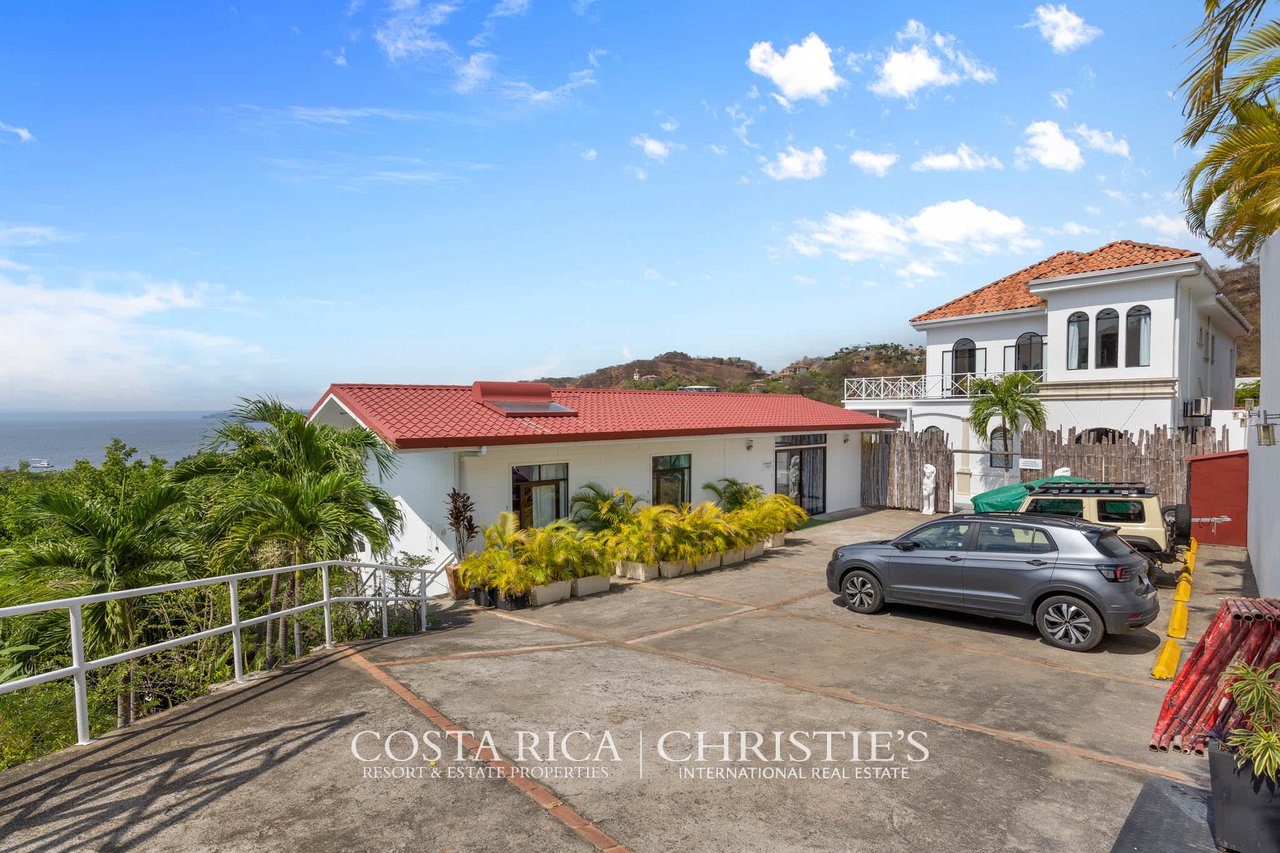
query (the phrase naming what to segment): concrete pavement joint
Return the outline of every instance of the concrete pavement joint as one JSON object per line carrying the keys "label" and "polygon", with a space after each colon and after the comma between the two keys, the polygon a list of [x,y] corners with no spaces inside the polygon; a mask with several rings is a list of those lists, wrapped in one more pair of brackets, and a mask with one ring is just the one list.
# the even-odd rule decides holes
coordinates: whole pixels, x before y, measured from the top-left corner
{"label": "concrete pavement joint", "polygon": [[[1051,750],[1140,772],[1157,775],[1186,784],[1192,784],[1191,778],[1182,773],[1110,756],[1090,750],[1015,732],[981,725],[858,696],[848,692],[819,687],[750,671],[714,660],[691,656],[643,645],[637,642],[611,638],[578,629],[572,629],[504,611],[484,611],[496,617],[522,622],[533,626],[598,640],[603,643],[710,668],[821,696],[903,715],[951,727],[1046,750]],[[755,611],[745,610],[719,618],[737,617]]]}
{"label": "concrete pavement joint", "polygon": [[351,651],[350,659],[444,732],[446,736],[460,741],[472,754],[472,758],[498,770],[500,776],[519,791],[547,810],[556,820],[601,851],[628,852],[627,848],[563,801],[549,788],[535,781],[516,775],[514,765],[496,756],[482,757],[479,743],[474,737],[459,733],[459,728],[451,719],[356,650],[347,648]]}
{"label": "concrete pavement joint", "polygon": [[583,641],[579,642],[520,647],[508,649],[475,651],[381,661],[370,661],[371,666],[388,667],[424,663],[492,657],[518,655],[586,646],[599,645],[598,641]]}

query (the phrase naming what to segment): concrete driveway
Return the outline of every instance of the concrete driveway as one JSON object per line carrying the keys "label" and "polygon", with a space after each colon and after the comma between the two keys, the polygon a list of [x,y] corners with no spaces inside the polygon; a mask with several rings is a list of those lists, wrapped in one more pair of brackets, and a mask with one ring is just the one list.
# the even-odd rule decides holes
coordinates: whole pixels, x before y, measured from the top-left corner
{"label": "concrete driveway", "polygon": [[[801,531],[784,547],[748,564],[672,580],[620,585],[607,595],[512,613],[454,606],[441,613],[441,630],[311,656],[288,670],[220,691],[85,748],[72,749],[0,775],[0,848],[435,849],[994,850],[1108,850],[1144,780],[1154,774],[1184,782],[1200,780],[1204,761],[1148,752],[1147,741],[1166,685],[1147,676],[1163,634],[1147,631],[1107,640],[1092,653],[1069,653],[1045,645],[1031,627],[898,606],[870,617],[849,613],[825,587],[824,566],[835,545],[893,535],[922,520],[914,513],[881,511]],[[1223,595],[1249,592],[1249,569],[1239,550],[1202,548],[1188,649]],[[429,741],[446,747],[435,765],[423,759]],[[444,739],[441,730],[470,731]]]}

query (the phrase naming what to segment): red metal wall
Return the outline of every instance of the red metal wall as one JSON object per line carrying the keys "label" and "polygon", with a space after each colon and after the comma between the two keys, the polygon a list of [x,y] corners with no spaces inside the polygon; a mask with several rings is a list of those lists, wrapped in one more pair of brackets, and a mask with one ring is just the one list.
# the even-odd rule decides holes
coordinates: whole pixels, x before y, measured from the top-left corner
{"label": "red metal wall", "polygon": [[1190,467],[1190,502],[1193,518],[1204,518],[1229,515],[1233,521],[1214,526],[1206,523],[1192,523],[1192,535],[1201,543],[1245,547],[1247,539],[1248,491],[1248,452],[1243,450],[1192,457],[1188,460]]}

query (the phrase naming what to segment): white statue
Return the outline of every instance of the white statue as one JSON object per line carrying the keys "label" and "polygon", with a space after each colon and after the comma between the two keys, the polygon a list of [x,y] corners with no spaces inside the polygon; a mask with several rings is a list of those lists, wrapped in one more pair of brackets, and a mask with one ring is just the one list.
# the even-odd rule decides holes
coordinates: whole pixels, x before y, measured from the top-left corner
{"label": "white statue", "polygon": [[925,464],[923,468],[924,472],[922,483],[923,502],[922,515],[935,515],[937,480],[937,468],[931,464]]}

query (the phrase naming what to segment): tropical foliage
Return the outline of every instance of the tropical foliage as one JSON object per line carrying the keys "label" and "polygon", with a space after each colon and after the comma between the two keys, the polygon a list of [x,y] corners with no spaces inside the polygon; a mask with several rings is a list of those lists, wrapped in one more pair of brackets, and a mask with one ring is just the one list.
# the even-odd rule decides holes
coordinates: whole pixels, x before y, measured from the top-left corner
{"label": "tropical foliage", "polygon": [[1253,258],[1263,241],[1280,227],[1280,119],[1277,109],[1277,92],[1280,87],[1280,20],[1260,21],[1265,0],[1205,0],[1205,19],[1189,40],[1196,53],[1194,68],[1183,84],[1187,124],[1181,141],[1191,147],[1209,143],[1183,181],[1190,228],[1238,260]]}
{"label": "tropical foliage", "polygon": [[1011,452],[1011,433],[1020,431],[1024,425],[1036,430],[1044,429],[1046,417],[1043,405],[1036,396],[1038,387],[1034,378],[1028,373],[1009,373],[997,378],[979,377],[969,380],[969,391],[973,398],[970,405],[969,418],[974,431],[988,440],[992,438],[996,425],[992,422],[998,420],[1001,431],[1004,459],[1009,461]]}
{"label": "tropical foliage", "polygon": [[1280,662],[1263,668],[1236,661],[1227,670],[1226,677],[1231,679],[1230,692],[1238,708],[1243,712],[1245,725],[1231,732],[1226,742],[1228,747],[1236,752],[1239,766],[1251,765],[1257,775],[1274,781],[1280,778]]}
{"label": "tropical foliage", "polygon": [[[198,452],[171,467],[161,459],[140,460],[121,440],[112,441],[100,466],[79,462],[70,470],[54,473],[0,472],[0,606],[126,589],[233,572],[350,557],[363,550],[383,552],[402,521],[395,501],[370,479],[392,472],[395,456],[373,433],[309,423],[304,415],[272,399],[245,400],[213,428]],[[219,635],[90,674],[91,722],[96,732],[193,697],[232,675],[229,635]],[[86,606],[83,615],[87,655],[95,658],[228,624],[230,603],[222,585]],[[69,682],[59,681],[0,696],[0,768],[62,746],[74,738]],[[65,610],[0,620],[0,679],[12,679],[70,664],[69,628]],[[247,666],[273,667],[323,637],[318,614],[310,612],[268,622],[243,633]],[[239,606],[242,619],[266,615],[319,597],[319,572],[299,571],[241,585]],[[377,621],[370,607],[354,604],[334,609],[338,639],[370,636]],[[353,594],[363,579],[356,572],[333,571],[330,581]],[[292,650],[285,649],[286,620],[294,625]]]}

